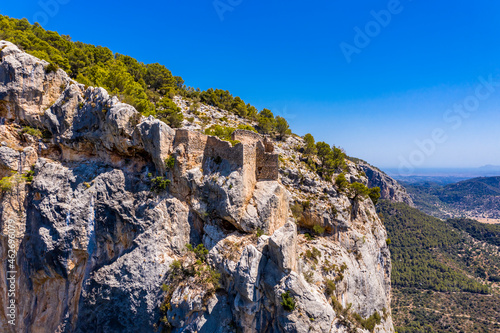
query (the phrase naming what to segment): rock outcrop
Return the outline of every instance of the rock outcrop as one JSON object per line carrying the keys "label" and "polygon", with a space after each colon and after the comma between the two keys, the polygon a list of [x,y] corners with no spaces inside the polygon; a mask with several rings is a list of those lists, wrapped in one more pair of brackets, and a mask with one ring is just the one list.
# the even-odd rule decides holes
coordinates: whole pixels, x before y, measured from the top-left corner
{"label": "rock outcrop", "polygon": [[416,207],[415,206],[412,199],[404,187],[395,180],[380,170],[364,162],[359,163],[360,168],[364,171],[368,180],[369,187],[379,187],[381,190],[381,198],[395,202],[402,202],[407,204],[412,207]]}
{"label": "rock outcrop", "polygon": [[[49,70],[48,63],[22,52],[13,44],[1,41],[0,46],[0,175],[2,179],[0,218],[0,288],[0,332],[153,332],[165,329],[176,332],[348,332],[362,325],[352,320],[354,311],[364,318],[379,313],[375,332],[393,332],[390,310],[390,261],[385,231],[369,199],[352,200],[307,170],[302,170],[294,149],[301,139],[294,136],[279,144],[252,132],[240,130],[233,133],[236,145],[202,133],[192,126],[175,129],[152,117],[146,118],[101,88],[86,87],[72,80],[61,70]],[[16,293],[15,326],[10,325],[7,271],[13,271],[7,265],[10,225],[15,225],[15,277]],[[290,206],[306,199],[311,203],[301,216],[293,215]],[[349,164],[348,179],[366,182],[355,165]],[[309,235],[314,225],[325,229],[313,237]],[[284,307],[285,299],[294,304]]]}

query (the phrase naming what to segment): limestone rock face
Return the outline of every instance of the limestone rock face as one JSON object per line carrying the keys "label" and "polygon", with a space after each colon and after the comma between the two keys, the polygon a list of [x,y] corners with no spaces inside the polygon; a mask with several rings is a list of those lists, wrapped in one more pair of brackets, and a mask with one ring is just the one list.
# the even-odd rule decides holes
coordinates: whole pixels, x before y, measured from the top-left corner
{"label": "limestone rock face", "polygon": [[278,267],[285,272],[290,272],[297,269],[297,228],[293,222],[289,222],[275,232],[269,240],[269,247],[271,255]]}
{"label": "limestone rock face", "polygon": [[20,51],[16,46],[9,42],[4,41],[0,41],[0,55],[2,60],[0,74],[0,100],[2,101],[0,109],[0,116],[12,120],[22,120],[34,125],[40,124],[40,117],[48,107],[52,105],[71,81],[64,71],[60,70],[48,72],[47,69],[48,63]]}
{"label": "limestone rock face", "polygon": [[413,201],[410,196],[407,192],[406,189],[395,180],[379,170],[368,164],[361,162],[360,166],[365,173],[368,180],[368,185],[371,187],[380,187],[381,191],[380,193],[382,199],[386,199],[395,202],[402,202],[407,204],[412,207],[415,207]]}
{"label": "limestone rock face", "polygon": [[[0,175],[3,189],[0,195],[0,261],[7,262],[9,229],[13,225],[16,253],[16,327],[9,326],[8,297],[7,265],[0,265],[0,332],[156,332],[164,329],[174,332],[347,332],[361,326],[348,315],[347,306],[365,318],[377,312],[383,316],[375,332],[393,332],[390,310],[390,257],[385,241],[387,236],[370,199],[353,200],[316,174],[301,167],[299,152],[302,139],[292,136],[281,142],[242,129],[233,133],[235,144],[201,133],[197,120],[177,130],[152,117],[145,118],[132,107],[111,96],[102,88],[86,87],[70,79],[62,70],[50,71],[47,63],[23,52],[11,43],[0,41]],[[228,121],[250,125],[247,121],[227,112],[203,105],[203,110],[213,122]],[[350,164],[345,178],[366,183],[358,167]],[[34,127],[45,134],[40,139],[21,129],[22,125]],[[187,102],[176,96],[175,101],[187,113]],[[286,308],[282,304],[288,294],[295,306]],[[166,189],[156,187],[156,181],[170,181]]]}

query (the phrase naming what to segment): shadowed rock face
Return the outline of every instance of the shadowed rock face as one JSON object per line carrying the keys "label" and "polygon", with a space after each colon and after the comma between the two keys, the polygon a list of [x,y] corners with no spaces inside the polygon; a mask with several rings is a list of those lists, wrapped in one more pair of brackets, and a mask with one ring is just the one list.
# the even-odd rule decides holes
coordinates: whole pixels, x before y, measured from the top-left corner
{"label": "shadowed rock face", "polygon": [[[333,308],[323,286],[326,280],[340,275],[339,266],[345,265],[334,296],[366,317],[385,308],[387,315],[377,327],[378,332],[393,332],[390,311],[390,259],[385,243],[386,235],[370,201],[357,202],[359,212],[354,219],[348,212],[349,199],[332,189],[329,193],[340,213],[334,216],[324,209],[313,216],[324,216],[329,232],[307,243],[292,217],[289,207],[291,198],[315,189],[299,189],[288,176],[280,180],[278,157],[271,140],[247,131],[236,131],[233,138],[242,142],[233,147],[227,142],[187,129],[175,130],[153,117],[144,118],[130,105],[124,104],[101,88],[86,87],[71,80],[62,70],[46,73],[48,63],[22,52],[11,43],[0,41],[0,88],[0,177],[9,177],[11,189],[1,192],[0,225],[0,256],[3,263],[7,262],[7,227],[9,219],[15,222],[17,286],[16,328],[8,325],[6,265],[0,265],[0,332],[154,332],[167,326],[160,319],[160,306],[168,293],[169,307],[163,314],[173,332],[231,332],[237,329],[246,332],[347,332],[349,326]],[[220,288],[211,294],[195,275],[184,277],[166,293],[160,286],[174,275],[174,260],[185,261],[190,254],[185,248],[188,243],[203,244],[209,251],[206,261],[220,273]],[[28,125],[50,132],[52,138],[43,140],[19,131],[19,125]],[[150,192],[153,177],[165,177],[172,181],[166,191]],[[295,309],[287,312],[281,304],[283,295],[287,290],[295,302]],[[317,257],[314,262],[303,253],[314,248]],[[175,157],[175,166],[169,169],[164,161]],[[30,169],[34,171],[33,181],[23,177]]]}

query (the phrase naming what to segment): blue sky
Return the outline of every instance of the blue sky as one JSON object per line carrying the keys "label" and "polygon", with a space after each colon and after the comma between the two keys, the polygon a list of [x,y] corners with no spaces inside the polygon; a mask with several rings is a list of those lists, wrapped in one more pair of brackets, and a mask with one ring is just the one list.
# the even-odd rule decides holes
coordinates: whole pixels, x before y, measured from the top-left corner
{"label": "blue sky", "polygon": [[[500,164],[500,86],[495,88],[459,121],[446,111],[471,99],[482,78],[500,82],[500,2],[491,0],[430,2],[421,0],[359,1],[337,0],[307,2],[278,0],[266,1],[234,0],[199,1],[187,0],[106,2],[102,1],[51,0],[21,1],[2,3],[0,10],[2,14],[17,18],[26,17],[31,23],[38,19],[45,28],[69,35],[75,40],[109,47],[112,51],[132,56],[145,63],[156,62],[164,64],[176,75],[182,76],[188,85],[205,89],[212,87],[225,89],[260,108],[266,107],[288,119],[293,131],[300,135],[310,132],[317,139],[343,147],[349,155],[362,158],[379,167],[473,167],[488,164]],[[357,48],[348,61],[340,46],[347,45]],[[443,131],[439,142],[429,143],[436,129]],[[366,36],[355,41],[357,27]],[[376,22],[373,12],[380,17]]]}

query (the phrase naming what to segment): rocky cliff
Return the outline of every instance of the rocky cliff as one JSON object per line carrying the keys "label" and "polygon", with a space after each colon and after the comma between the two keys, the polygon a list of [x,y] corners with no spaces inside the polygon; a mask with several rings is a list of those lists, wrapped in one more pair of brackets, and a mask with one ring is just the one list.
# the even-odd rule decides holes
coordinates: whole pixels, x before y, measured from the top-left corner
{"label": "rocky cliff", "polygon": [[[201,133],[202,126],[197,115],[181,129],[173,129],[157,119],[143,117],[130,105],[124,104],[101,88],[86,87],[72,80],[62,71],[50,67],[48,63],[22,52],[13,44],[1,41],[0,46],[0,175],[2,186],[0,216],[0,331],[5,332],[313,332],[393,332],[390,308],[390,255],[386,244],[387,234],[369,198],[352,199],[305,167],[298,149],[303,144],[301,138],[292,135],[285,142],[276,142],[249,131],[240,130],[233,133],[235,145]],[[205,118],[214,123],[243,121],[211,107],[200,106]],[[348,162],[347,180],[368,183],[358,166]],[[9,245],[16,250],[15,262],[9,267]],[[177,97],[177,102],[187,114],[187,102]],[[15,285],[15,298],[8,294],[11,284]],[[15,299],[15,312],[6,305]],[[13,271],[14,280],[6,280],[6,274]],[[14,318],[15,326],[8,323]]]}
{"label": "rocky cliff", "polygon": [[381,190],[381,198],[395,202],[402,202],[407,204],[411,207],[415,207],[415,206],[411,197],[407,192],[405,188],[395,180],[377,168],[372,166],[367,163],[361,161],[358,165],[365,173],[368,180],[368,187],[379,187]]}

